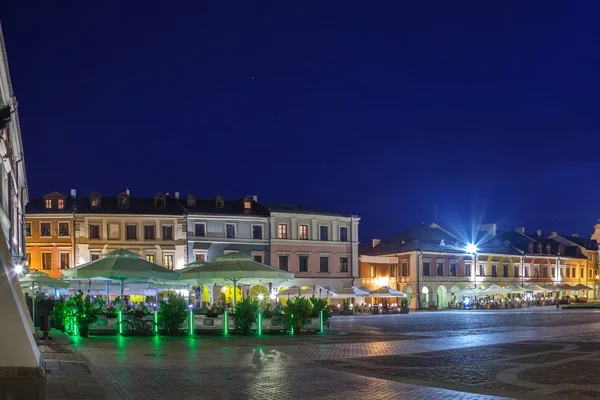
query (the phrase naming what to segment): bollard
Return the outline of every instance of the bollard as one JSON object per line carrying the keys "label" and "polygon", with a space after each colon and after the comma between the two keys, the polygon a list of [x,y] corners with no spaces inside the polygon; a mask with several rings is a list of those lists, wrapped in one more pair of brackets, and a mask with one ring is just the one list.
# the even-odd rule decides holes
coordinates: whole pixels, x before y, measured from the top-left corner
{"label": "bollard", "polygon": [[194,312],[192,308],[189,309],[189,313],[188,330],[189,336],[193,336],[194,334]]}
{"label": "bollard", "polygon": [[118,333],[121,334],[122,334],[122,324],[121,326],[122,318],[122,310],[119,310],[117,314],[117,321]]}
{"label": "bollard", "polygon": [[324,333],[324,325],[323,314],[323,310],[321,310],[319,314],[320,320],[320,333]]}
{"label": "bollard", "polygon": [[224,335],[227,336],[228,334],[228,312],[226,311],[224,311],[224,324],[223,322],[224,330]]}
{"label": "bollard", "polygon": [[258,335],[262,335],[262,313],[259,312],[258,317]]}
{"label": "bollard", "polygon": [[154,313],[155,330],[155,333],[158,333],[158,311],[155,310]]}

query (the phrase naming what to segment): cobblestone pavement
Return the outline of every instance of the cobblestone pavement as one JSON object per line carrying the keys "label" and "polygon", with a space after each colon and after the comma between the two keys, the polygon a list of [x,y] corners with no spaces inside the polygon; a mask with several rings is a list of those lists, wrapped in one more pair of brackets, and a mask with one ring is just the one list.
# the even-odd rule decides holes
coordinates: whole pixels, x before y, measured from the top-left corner
{"label": "cobblestone pavement", "polygon": [[[114,397],[121,399],[180,399],[241,397],[246,398],[332,398],[440,398],[473,399],[501,397],[508,398],[534,398],[551,395],[567,398],[576,389],[576,398],[596,396],[597,387],[560,379],[560,374],[550,375],[543,369],[575,360],[591,358],[600,362],[600,337],[593,336],[600,330],[600,313],[587,311],[550,312],[544,308],[525,312],[514,310],[495,312],[438,312],[403,315],[350,317],[334,317],[331,326],[334,333],[297,338],[278,336],[264,338],[220,337],[140,337],[128,338],[109,336],[75,340],[72,350],[86,357]],[[595,339],[599,348],[582,348],[573,342],[589,343]],[[453,335],[457,330],[464,334]],[[346,331],[359,333],[341,334]]]}

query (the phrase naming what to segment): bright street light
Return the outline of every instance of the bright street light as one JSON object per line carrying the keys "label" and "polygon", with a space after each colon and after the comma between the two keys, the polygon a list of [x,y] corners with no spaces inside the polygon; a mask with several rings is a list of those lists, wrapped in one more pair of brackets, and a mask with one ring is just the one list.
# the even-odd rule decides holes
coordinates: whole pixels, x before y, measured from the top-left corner
{"label": "bright street light", "polygon": [[264,299],[264,295],[263,294],[259,294],[258,297],[259,300],[263,300]]}
{"label": "bright street light", "polygon": [[466,247],[466,251],[469,253],[476,253],[477,251],[478,250],[476,245],[472,243],[468,243]]}
{"label": "bright street light", "polygon": [[21,264],[15,264],[15,272],[18,274],[22,274],[23,272],[23,265]]}

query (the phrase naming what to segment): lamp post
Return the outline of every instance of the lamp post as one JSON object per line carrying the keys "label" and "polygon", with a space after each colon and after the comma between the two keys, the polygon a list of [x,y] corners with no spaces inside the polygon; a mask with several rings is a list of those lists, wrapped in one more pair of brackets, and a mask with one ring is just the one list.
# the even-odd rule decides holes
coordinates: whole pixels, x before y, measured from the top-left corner
{"label": "lamp post", "polygon": [[594,286],[595,292],[595,298],[598,299],[599,295],[599,286],[600,276],[598,275],[596,275],[595,278],[595,288]]}

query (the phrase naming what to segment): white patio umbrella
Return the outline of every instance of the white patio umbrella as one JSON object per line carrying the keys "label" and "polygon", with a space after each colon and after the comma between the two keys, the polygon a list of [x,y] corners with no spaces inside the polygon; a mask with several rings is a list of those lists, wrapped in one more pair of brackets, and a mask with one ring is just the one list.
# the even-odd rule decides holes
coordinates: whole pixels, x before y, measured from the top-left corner
{"label": "white patio umbrella", "polygon": [[493,284],[491,286],[485,289],[480,292],[481,295],[489,295],[502,294],[509,293],[506,288],[503,288],[497,285]]}
{"label": "white patio umbrella", "polygon": [[320,298],[324,298],[335,297],[336,293],[319,285],[315,285],[303,289],[298,286],[293,286],[278,293],[277,296],[280,297],[305,297],[309,298],[313,296]]}
{"label": "white patio umbrella", "polygon": [[392,288],[388,286],[383,286],[379,288],[371,291],[370,292],[371,296],[376,297],[385,298],[402,297],[406,297],[406,294],[402,292]]}
{"label": "white patio umbrella", "polygon": [[463,296],[476,296],[481,294],[482,290],[483,289],[477,288],[466,288],[462,290],[461,289],[460,295]]}
{"label": "white patio umbrella", "polygon": [[201,264],[179,271],[179,279],[188,281],[190,279],[198,283],[203,283],[226,284],[233,283],[234,291],[234,308],[237,300],[236,286],[240,284],[266,283],[281,282],[294,278],[294,274],[271,266],[254,261],[251,257],[238,253],[230,253],[223,256],[219,257],[214,261],[206,264]]}
{"label": "white patio umbrella", "polygon": [[510,285],[506,288],[507,292],[513,294],[518,293],[522,294],[526,292],[528,290],[523,287],[517,284],[513,284],[511,285]]}
{"label": "white patio umbrella", "polygon": [[139,255],[124,249],[117,249],[102,258],[64,271],[63,278],[70,280],[106,280],[107,303],[108,301],[109,281],[118,281],[120,284],[120,295],[123,296],[123,282],[128,281],[157,281],[178,280],[178,273],[168,269],[141,259]]}
{"label": "white patio umbrella", "polygon": [[[31,288],[32,294],[32,299],[34,299],[34,287],[39,286],[41,291],[41,287],[47,287],[57,289],[65,289],[69,287],[70,283],[57,279],[53,278],[46,274],[40,271],[36,271],[31,273],[30,273],[19,279],[19,283],[22,288],[27,287]],[[35,299],[32,305],[32,320],[35,321]]]}
{"label": "white patio umbrella", "polygon": [[351,287],[343,288],[339,289],[341,290],[335,291],[335,297],[345,299],[349,298],[362,297],[368,297],[372,295],[369,292],[362,290],[353,286],[349,286]]}
{"label": "white patio umbrella", "polygon": [[536,284],[529,284],[523,287],[528,291],[530,291],[536,293],[540,293],[547,292],[548,290],[543,288],[540,286]]}

